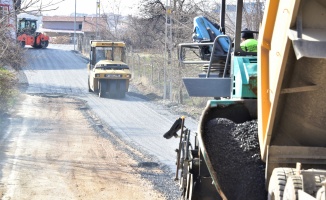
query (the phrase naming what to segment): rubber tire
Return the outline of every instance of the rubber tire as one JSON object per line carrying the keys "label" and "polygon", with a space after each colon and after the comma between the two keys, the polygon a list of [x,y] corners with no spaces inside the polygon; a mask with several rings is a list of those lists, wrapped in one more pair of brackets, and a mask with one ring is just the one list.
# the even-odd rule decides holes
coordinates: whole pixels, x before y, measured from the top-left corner
{"label": "rubber tire", "polygon": [[119,89],[118,94],[118,98],[122,99],[125,98],[126,92],[126,80],[120,80],[118,81]]}
{"label": "rubber tire", "polygon": [[21,41],[20,44],[20,45],[23,49],[25,46],[25,41]]}
{"label": "rubber tire", "polygon": [[284,191],[285,187],[288,177],[294,175],[294,169],[292,168],[275,168],[272,173],[269,183],[268,190],[268,200],[282,200],[283,198]]}
{"label": "rubber tire", "polygon": [[117,98],[118,94],[117,86],[118,82],[119,81],[112,79],[114,80],[109,80],[109,98]]}
{"label": "rubber tire", "polygon": [[105,80],[99,80],[99,89],[98,94],[100,98],[103,97],[107,96],[106,95],[107,87],[107,81]]}
{"label": "rubber tire", "polygon": [[303,182],[301,176],[293,175],[294,176],[290,176],[287,180],[284,190],[283,200],[298,200],[298,190],[302,190],[303,188]]}
{"label": "rubber tire", "polygon": [[121,99],[125,98],[125,94],[126,94],[124,90],[121,90],[121,87],[118,92],[117,90],[117,96],[120,100]]}
{"label": "rubber tire", "polygon": [[48,46],[48,41],[41,41],[40,46],[40,47],[44,49],[45,48]]}
{"label": "rubber tire", "polygon": [[42,48],[41,47],[41,45],[34,45],[31,47],[38,49]]}
{"label": "rubber tire", "polygon": [[317,190],[316,199],[319,200],[325,200],[325,187],[320,187],[322,188],[319,188],[318,192]]}
{"label": "rubber tire", "polygon": [[90,87],[90,77],[88,77],[88,92],[92,92],[92,89]]}

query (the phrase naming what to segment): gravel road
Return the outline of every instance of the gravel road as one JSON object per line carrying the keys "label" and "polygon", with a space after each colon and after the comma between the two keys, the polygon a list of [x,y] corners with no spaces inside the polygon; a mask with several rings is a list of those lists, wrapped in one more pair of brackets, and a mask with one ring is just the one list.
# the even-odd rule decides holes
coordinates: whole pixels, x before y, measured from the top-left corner
{"label": "gravel road", "polygon": [[[95,93],[89,93],[87,89],[87,72],[86,68],[87,60],[78,53],[72,51],[73,46],[57,45],[49,45],[48,49],[27,49],[28,64],[20,74],[20,82],[26,86],[22,91],[28,98],[44,98],[51,103],[36,104],[40,108],[48,106],[49,111],[55,109],[58,104],[49,99],[60,99],[67,103],[76,101],[79,106],[79,102],[84,102],[82,106],[76,109],[90,111],[86,116],[88,124],[84,121],[76,131],[81,133],[90,131],[90,125],[101,136],[114,144],[116,149],[125,153],[134,163],[128,165],[140,176],[140,180],[144,180],[144,183],[136,179],[132,180],[141,187],[147,183],[151,185],[152,189],[163,195],[165,199],[175,199],[177,195],[176,186],[173,180],[175,167],[175,150],[178,145],[178,139],[165,140],[162,136],[179,116],[172,113],[163,106],[128,94],[124,100],[100,98]],[[32,143],[22,142],[26,139],[31,140],[35,137],[39,137],[41,132],[51,132],[52,128],[45,127],[39,133],[28,135],[28,127],[22,125],[21,135],[9,137],[12,132],[12,127],[2,134],[2,145],[7,144],[8,140],[13,141],[16,149],[12,157],[12,168],[6,168],[10,174],[8,180],[2,180],[2,184],[19,185],[3,193],[5,199],[14,199],[12,192],[25,186],[15,179],[22,168],[18,167],[14,169],[14,166],[27,164],[21,160],[27,162],[30,155],[38,155],[19,150],[21,148],[26,150],[25,145],[35,145]],[[69,147],[60,146],[59,143],[69,143],[69,138],[65,138],[64,135],[54,135],[49,138],[44,137],[43,143],[38,144],[41,148],[47,140],[53,141],[46,144],[49,151],[53,151],[57,148],[70,152]],[[197,130],[197,122],[188,117],[185,125],[193,131]],[[24,125],[24,119],[36,115],[35,110],[25,111],[19,119]],[[38,116],[41,120],[27,122],[30,124],[47,122],[48,110]],[[61,120],[59,130],[69,131],[69,121]],[[85,193],[78,193],[79,197],[68,196],[62,199],[93,199],[82,197]],[[36,180],[34,185],[26,184],[27,187],[41,187]],[[99,145],[109,145],[104,138],[100,140]],[[78,142],[87,145],[88,137],[83,137],[83,140]],[[39,172],[35,169],[29,177],[33,178]],[[79,143],[73,149],[82,149],[85,147]],[[155,199],[154,196],[159,198],[158,193],[148,193],[152,195],[151,199]],[[38,170],[43,167],[41,163],[34,166]],[[70,171],[72,166],[67,166],[63,171]],[[139,199],[149,199],[140,194]],[[45,158],[56,160],[56,156]],[[9,167],[2,162],[2,168]],[[56,192],[66,192],[57,188]],[[98,154],[97,157],[101,158],[105,155]],[[69,160],[73,155],[63,158]],[[78,167],[78,157],[76,157],[76,166]],[[67,112],[55,112],[60,115]],[[37,145],[32,151],[38,151]],[[129,199],[120,197],[114,199]],[[73,137],[79,137],[78,133]],[[21,157],[21,153],[27,153]],[[73,172],[68,175],[74,176]],[[27,102],[28,105],[34,102]],[[52,173],[49,171],[43,173]]]}
{"label": "gravel road", "polygon": [[[125,99],[121,100],[103,98],[99,98],[96,94],[87,92],[87,72],[86,68],[87,60],[79,54],[72,51],[74,46],[68,45],[49,45],[49,48],[42,50],[29,48],[28,53],[31,57],[28,66],[23,69],[29,85],[26,91],[29,94],[65,94],[77,97],[86,101],[88,105],[101,120],[109,125],[113,131],[135,146],[146,151],[161,163],[173,170],[175,169],[175,154],[174,150],[178,145],[178,140],[174,139],[169,140],[165,140],[162,136],[179,116],[171,113],[164,107],[127,94]],[[192,130],[197,130],[197,122],[188,117],[186,121],[186,126]]]}
{"label": "gravel road", "polygon": [[[158,200],[173,199],[178,192],[174,191],[167,196],[164,191],[160,192],[149,178],[143,178],[143,175],[152,173],[163,180],[172,180],[157,166],[144,167],[139,166],[139,162],[148,160],[142,153],[129,147],[103,126],[100,130],[96,128],[96,118],[92,118],[84,101],[66,96],[44,96],[20,94],[21,99],[15,107],[15,111],[5,123],[0,123],[2,131],[0,145],[1,170],[0,195],[2,200],[28,200],[33,199],[37,200],[68,199],[78,200],[109,199],[149,199]],[[129,150],[134,154],[129,154]],[[137,153],[137,157],[133,155]]]}

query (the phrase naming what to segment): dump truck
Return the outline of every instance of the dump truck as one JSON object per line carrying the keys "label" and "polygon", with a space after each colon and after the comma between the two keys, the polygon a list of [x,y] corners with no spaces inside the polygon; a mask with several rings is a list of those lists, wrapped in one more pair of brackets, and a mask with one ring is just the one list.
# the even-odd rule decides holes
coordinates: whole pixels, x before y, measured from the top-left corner
{"label": "dump truck", "polygon": [[[221,34],[216,37],[214,41],[180,44],[179,59],[184,64],[203,64],[204,75],[182,79],[190,96],[214,97],[207,104],[200,118],[197,132],[193,133],[185,127],[185,117],[178,118],[169,131],[164,134],[164,138],[180,137],[179,146],[177,150],[176,173],[175,181],[179,181],[181,192],[181,199],[230,199],[265,199],[272,200],[293,199],[308,200],[312,199],[325,200],[326,174],[326,105],[324,101],[326,94],[326,81],[324,77],[326,72],[326,21],[320,18],[326,14],[326,0],[266,0],[264,14],[258,38],[258,53],[243,52],[240,47],[241,19],[244,0],[237,0],[237,17],[234,37],[223,60],[223,54],[216,55],[219,49],[223,49],[223,44],[219,39],[228,37],[223,30],[226,1],[222,0],[221,7]],[[208,56],[198,60],[185,61],[185,48],[202,50],[204,45]],[[207,30],[211,31],[211,25]]]}
{"label": "dump truck", "polygon": [[24,47],[27,45],[31,46],[34,48],[47,48],[47,47],[49,43],[49,36],[48,36],[43,33],[37,31],[37,19],[23,18],[18,20],[17,26],[17,39],[21,46]]}
{"label": "dump truck", "polygon": [[129,87],[129,81],[131,78],[131,73],[127,64],[126,63],[126,47],[125,43],[120,41],[98,40],[91,40],[90,43],[91,48],[90,51],[89,63],[87,64],[88,74],[88,91],[97,93],[99,97],[120,98],[124,98]]}

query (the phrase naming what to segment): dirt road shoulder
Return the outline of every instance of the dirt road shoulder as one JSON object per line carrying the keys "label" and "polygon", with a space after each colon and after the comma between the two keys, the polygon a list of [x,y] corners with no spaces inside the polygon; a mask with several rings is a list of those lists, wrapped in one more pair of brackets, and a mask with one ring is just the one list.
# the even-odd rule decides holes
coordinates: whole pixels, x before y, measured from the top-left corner
{"label": "dirt road shoulder", "polygon": [[0,193],[3,199],[124,199],[175,199],[177,195],[174,183],[164,167],[140,150],[125,142],[110,130],[109,126],[101,122],[87,107],[87,103],[81,100],[62,95],[32,95],[22,94],[22,100],[11,115],[7,122],[2,120],[1,147],[1,172]]}

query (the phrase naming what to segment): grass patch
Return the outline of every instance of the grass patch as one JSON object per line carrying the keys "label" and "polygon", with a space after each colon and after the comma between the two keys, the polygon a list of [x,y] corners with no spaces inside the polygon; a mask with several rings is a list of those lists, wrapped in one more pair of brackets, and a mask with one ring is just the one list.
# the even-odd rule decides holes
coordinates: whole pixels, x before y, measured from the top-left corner
{"label": "grass patch", "polygon": [[13,73],[2,67],[0,67],[0,115],[1,115],[8,111],[8,109],[12,107],[13,106],[15,101],[15,97],[17,96],[18,92],[17,88],[16,88],[18,81],[14,73]]}

